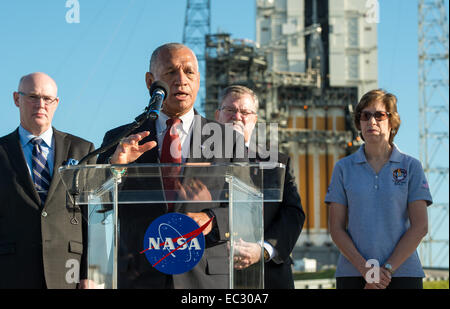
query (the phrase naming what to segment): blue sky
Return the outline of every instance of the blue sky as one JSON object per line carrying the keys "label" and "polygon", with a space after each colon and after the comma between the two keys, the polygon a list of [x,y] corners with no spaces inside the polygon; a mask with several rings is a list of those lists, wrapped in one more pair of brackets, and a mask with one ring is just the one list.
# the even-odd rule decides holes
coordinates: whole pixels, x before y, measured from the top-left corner
{"label": "blue sky", "polygon": [[[0,2],[0,68],[0,100],[4,108],[0,115],[0,137],[16,129],[19,122],[19,113],[12,100],[12,92],[16,90],[20,77],[28,73],[38,71],[46,72],[55,79],[59,87],[60,104],[52,124],[58,129],[80,136],[93,142],[99,147],[105,132],[114,127],[130,122],[143,111],[148,102],[148,94],[144,80],[151,52],[159,45],[172,41],[182,41],[186,2],[182,0],[80,0],[80,23],[66,23],[66,14],[69,9],[65,7],[66,0],[44,0],[39,1],[17,0]],[[417,1],[405,0],[380,0],[380,22],[378,26],[378,64],[379,86],[397,95],[402,124],[396,142],[400,149],[419,158],[418,111]],[[234,38],[248,38],[255,41],[255,0],[213,0],[211,6],[211,29],[213,33],[219,31],[231,33]],[[448,188],[443,197],[448,202]]]}

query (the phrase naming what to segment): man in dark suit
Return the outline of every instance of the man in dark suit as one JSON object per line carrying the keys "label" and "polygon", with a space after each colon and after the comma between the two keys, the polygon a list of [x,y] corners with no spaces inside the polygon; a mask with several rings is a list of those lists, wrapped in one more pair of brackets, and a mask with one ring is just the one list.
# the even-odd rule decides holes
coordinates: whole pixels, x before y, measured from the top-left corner
{"label": "man in dark suit", "polygon": [[[221,138],[217,141],[221,143],[221,154],[213,156],[205,156],[203,142],[211,137],[211,134],[203,134],[205,127],[218,127],[224,132],[224,126],[204,118],[197,114],[193,107],[200,85],[200,77],[196,55],[187,47],[178,43],[170,43],[161,46],[153,52],[150,63],[150,70],[146,74],[146,83],[148,90],[155,81],[163,81],[169,86],[169,94],[163,104],[158,120],[149,120],[127,137],[114,149],[99,156],[97,163],[127,164],[132,162],[141,163],[190,163],[207,162],[211,163],[230,162],[236,159],[238,141],[233,140],[230,145],[225,145],[225,140]],[[140,252],[142,248],[143,239],[146,229],[155,218],[166,212],[168,205],[150,205],[144,206],[127,205],[119,208],[121,223],[120,234],[122,246],[127,246],[127,252],[122,255],[119,252],[119,288],[228,288],[229,279],[227,257],[228,209],[221,204],[189,203],[175,206],[174,211],[182,212],[189,216],[201,226],[214,218],[202,233],[206,236],[206,248],[202,260],[190,271],[179,275],[167,276],[154,269]],[[208,184],[193,175],[187,176],[192,170],[184,171],[184,178],[196,182],[196,194],[207,199],[209,194],[225,183]],[[128,124],[114,129],[106,133],[103,142],[104,146],[126,130]],[[134,185],[147,190],[153,185],[162,190],[163,184],[140,183],[140,179],[126,180],[125,186]],[[245,147],[241,136],[242,159],[244,160]],[[233,149],[231,157],[224,154],[226,149]],[[177,151],[168,153],[169,148]],[[165,142],[173,137],[170,144]],[[182,186],[177,188],[179,193]]]}
{"label": "man in dark suit", "polygon": [[[283,190],[283,200],[279,203],[264,203],[264,254],[265,264],[264,273],[265,288],[294,288],[294,285],[291,266],[292,262],[290,255],[301,232],[305,218],[301,203],[300,197],[290,164],[290,157],[278,151],[276,161],[285,165],[286,169]],[[234,128],[244,136],[245,142],[248,147],[257,121],[258,99],[255,93],[249,88],[238,85],[232,85],[223,90],[219,99],[219,107],[216,111],[215,116],[216,120],[221,123],[232,123]],[[248,253],[246,257],[242,257],[236,267],[243,269],[259,261],[260,257],[258,244],[254,244],[256,249],[252,250],[251,245],[247,243],[243,251]],[[268,184],[272,180],[269,171],[265,173],[264,183]],[[257,151],[256,161],[268,161],[274,158],[261,159]]]}
{"label": "man in dark suit", "polygon": [[[86,265],[82,256],[86,249],[85,235],[85,226],[81,212],[73,207],[67,197],[66,191],[57,169],[71,159],[79,160],[93,149],[93,144],[80,138],[52,128],[51,123],[59,101],[56,84],[51,77],[43,73],[33,73],[23,77],[20,81],[18,91],[13,94],[15,104],[20,110],[20,125],[18,129],[0,139],[0,217],[0,288],[76,288],[79,277],[79,271],[81,267],[81,279],[87,278]],[[86,284],[86,280],[82,280],[81,285]]]}

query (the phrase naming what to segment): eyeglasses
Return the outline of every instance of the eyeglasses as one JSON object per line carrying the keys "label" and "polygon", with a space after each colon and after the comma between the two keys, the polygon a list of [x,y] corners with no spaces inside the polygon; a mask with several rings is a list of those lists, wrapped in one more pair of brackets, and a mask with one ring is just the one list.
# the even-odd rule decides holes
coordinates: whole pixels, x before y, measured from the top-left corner
{"label": "eyeglasses", "polygon": [[382,121],[386,119],[391,115],[389,112],[381,111],[377,111],[373,113],[368,111],[363,111],[359,113],[359,119],[362,121],[368,121],[373,117],[374,117],[376,121]]}
{"label": "eyeglasses", "polygon": [[256,114],[256,112],[248,110],[241,110],[231,107],[226,106],[219,109],[223,111],[226,113],[231,115],[234,114],[239,113],[244,117],[248,117],[248,116]]}
{"label": "eyeglasses", "polygon": [[21,92],[17,92],[21,95],[25,97],[26,97],[26,99],[33,103],[38,103],[42,100],[41,99],[44,101],[45,105],[51,105],[56,102],[57,98],[57,97],[46,96],[42,96],[35,94],[28,94]]}

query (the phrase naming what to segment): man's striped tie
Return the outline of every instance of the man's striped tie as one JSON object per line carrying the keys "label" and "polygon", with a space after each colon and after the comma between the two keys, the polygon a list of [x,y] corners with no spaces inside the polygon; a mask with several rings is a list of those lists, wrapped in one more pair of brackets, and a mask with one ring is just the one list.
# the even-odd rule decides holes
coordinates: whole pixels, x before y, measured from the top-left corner
{"label": "man's striped tie", "polygon": [[42,208],[45,202],[48,192],[50,185],[51,180],[50,171],[48,166],[47,159],[43,153],[41,147],[41,143],[44,141],[40,138],[36,137],[30,141],[34,146],[32,153],[32,169],[34,184],[37,191],[40,197]]}

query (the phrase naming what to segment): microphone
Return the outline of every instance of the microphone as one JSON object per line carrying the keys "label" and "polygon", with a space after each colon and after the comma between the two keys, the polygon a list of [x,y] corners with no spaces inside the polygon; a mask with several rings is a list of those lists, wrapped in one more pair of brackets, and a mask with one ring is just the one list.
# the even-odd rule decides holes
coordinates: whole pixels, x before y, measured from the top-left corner
{"label": "microphone", "polygon": [[150,95],[150,101],[148,106],[145,111],[148,115],[150,119],[154,120],[158,119],[160,110],[163,102],[165,99],[169,94],[169,88],[167,84],[165,82],[161,81],[156,81],[152,83],[149,91]]}
{"label": "microphone", "polygon": [[[135,121],[128,126],[124,131],[107,144],[91,152],[82,158],[78,163],[78,165],[85,165],[89,159],[99,154],[107,151],[118,144],[121,140],[123,138],[129,135],[138,128],[149,118],[155,120],[159,117],[159,113],[164,100],[169,94],[169,87],[164,81],[155,81],[151,86],[149,91],[151,96],[149,104],[141,115],[135,118]],[[72,187],[69,191],[73,199],[74,208],[78,207],[78,199],[81,193],[79,186],[79,178],[80,168],[74,172],[72,184]]]}

